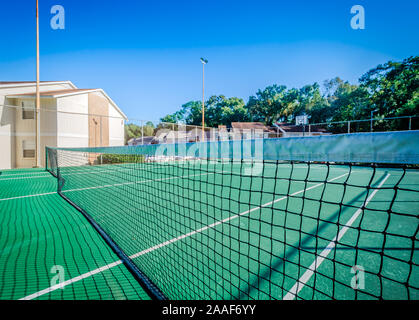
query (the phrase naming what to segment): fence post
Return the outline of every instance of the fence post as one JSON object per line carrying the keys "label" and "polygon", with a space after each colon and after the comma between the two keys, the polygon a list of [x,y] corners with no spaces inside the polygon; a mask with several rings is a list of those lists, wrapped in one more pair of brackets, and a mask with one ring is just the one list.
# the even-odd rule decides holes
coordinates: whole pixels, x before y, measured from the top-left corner
{"label": "fence post", "polygon": [[411,123],[412,117],[409,117],[409,130],[411,130]]}
{"label": "fence post", "polygon": [[142,141],[142,145],[144,145],[144,121],[141,121],[141,133]]}
{"label": "fence post", "polygon": [[309,124],[309,132],[311,135],[311,124]]}
{"label": "fence post", "polygon": [[348,121],[348,133],[350,133],[350,121]]}
{"label": "fence post", "polygon": [[103,129],[102,131],[103,125],[103,118],[104,117],[100,116],[100,147],[103,147]]}

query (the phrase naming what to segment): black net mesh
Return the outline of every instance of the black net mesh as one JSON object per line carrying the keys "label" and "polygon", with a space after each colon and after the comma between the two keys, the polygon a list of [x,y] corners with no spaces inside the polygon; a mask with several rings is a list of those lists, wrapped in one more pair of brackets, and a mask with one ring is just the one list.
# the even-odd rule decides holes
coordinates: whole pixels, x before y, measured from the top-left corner
{"label": "black net mesh", "polygon": [[121,153],[113,154],[50,149],[48,153],[49,168],[58,175],[59,193],[95,222],[99,227],[129,259],[128,263],[141,271],[156,294],[171,299],[419,299],[418,250],[419,172],[416,166],[406,166],[348,163],[321,163],[311,162],[165,157]]}

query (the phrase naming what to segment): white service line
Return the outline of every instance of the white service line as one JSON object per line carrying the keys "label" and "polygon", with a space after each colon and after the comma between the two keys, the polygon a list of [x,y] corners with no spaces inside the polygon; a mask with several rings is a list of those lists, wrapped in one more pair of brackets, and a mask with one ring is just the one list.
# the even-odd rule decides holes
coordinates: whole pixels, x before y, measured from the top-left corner
{"label": "white service line", "polygon": [[51,178],[51,176],[49,173],[48,175],[40,176],[31,176],[21,177],[5,178],[1,179],[0,177],[0,182],[2,181],[11,180],[24,179],[28,179],[45,178]]}
{"label": "white service line", "polygon": [[[277,199],[266,203],[262,205],[224,219],[203,227],[199,229],[169,240],[129,256],[130,259],[134,259],[138,257],[166,246],[170,244],[204,231],[213,228],[218,225],[232,220],[244,215],[268,206],[288,198],[288,196],[284,196]],[[56,290],[65,286],[79,281],[102,271],[101,269],[106,270],[111,268],[122,263],[123,261],[119,260],[112,263],[84,274],[80,276],[70,279],[66,281],[60,285],[56,285],[45,289],[35,293],[22,298],[19,300],[30,300],[36,298],[40,296]],[[315,185],[301,190],[294,193],[290,195],[293,196],[318,187],[325,184],[323,183],[319,183]],[[331,179],[326,182],[331,182],[335,180],[339,179],[349,174],[348,172],[337,177]]]}
{"label": "white service line", "polygon": [[119,260],[112,263],[99,268],[93,270],[76,277],[55,285],[20,299],[18,300],[31,300],[48,293],[56,290],[59,289],[63,288],[68,285],[79,281],[104,271],[119,265],[123,262]]}
{"label": "white service line", "polygon": [[1,172],[0,177],[13,177],[20,176],[37,175],[49,175],[49,172],[45,170],[41,170],[43,171],[30,172],[22,173],[14,173],[10,174],[6,173],[2,173]]}
{"label": "white service line", "polygon": [[[111,187],[118,186],[127,185],[131,184],[144,183],[156,181],[161,181],[174,179],[185,178],[189,177],[206,175],[220,173],[231,173],[226,171],[221,171],[219,172],[212,172],[199,174],[180,176],[175,176],[167,178],[156,179],[152,179],[136,181],[127,182],[125,183],[113,184],[98,186],[82,188],[75,189],[71,189],[62,191],[63,193],[68,192],[81,191],[93,189],[98,189]],[[36,194],[20,196],[12,197],[8,198],[0,199],[0,203],[2,201],[14,200],[24,198],[40,196],[55,194],[57,194],[56,190],[53,192],[44,193],[40,194]]]}
{"label": "white service line", "polygon": [[[124,171],[141,170],[141,167],[134,167],[122,166],[118,164],[113,165],[114,167],[109,166],[109,164],[101,164],[103,165],[85,166],[75,167],[78,169],[74,169],[74,167],[60,167],[63,172],[65,172],[61,174],[65,176],[73,175],[86,174],[86,175],[90,174],[94,174],[98,172],[119,172]],[[153,169],[158,169],[165,168],[169,165],[166,162],[157,167],[153,162]],[[179,168],[183,168],[180,165]],[[148,162],[144,164],[149,164]],[[188,168],[190,167],[185,167]]]}
{"label": "white service line", "polygon": [[[300,278],[293,286],[288,293],[284,296],[283,300],[293,300],[309,280],[317,269],[322,263],[332,250],[345,234],[349,229],[354,222],[362,212],[362,207],[360,207],[353,215],[348,221],[343,228],[339,231],[337,235],[320,254]],[[365,208],[378,191],[390,176],[388,173],[385,178],[381,182],[376,189],[372,192],[363,205]]]}
{"label": "white service line", "polygon": [[158,181],[163,181],[190,177],[207,175],[221,173],[229,173],[231,172],[223,171],[216,171],[214,172],[210,172],[198,174],[189,175],[181,176],[175,176],[167,178],[154,179],[150,179],[137,181],[133,181],[121,183],[113,184],[98,186],[89,187],[74,189],[72,189],[61,191],[63,193],[78,191],[81,191],[95,189],[99,189],[111,187],[128,185],[135,184],[151,182]]}
{"label": "white service line", "polygon": [[57,193],[56,191],[52,192],[44,193],[40,194],[36,194],[20,196],[13,197],[0,199],[0,202],[3,201],[13,200],[25,198],[31,197],[42,196],[54,194],[58,194]]}

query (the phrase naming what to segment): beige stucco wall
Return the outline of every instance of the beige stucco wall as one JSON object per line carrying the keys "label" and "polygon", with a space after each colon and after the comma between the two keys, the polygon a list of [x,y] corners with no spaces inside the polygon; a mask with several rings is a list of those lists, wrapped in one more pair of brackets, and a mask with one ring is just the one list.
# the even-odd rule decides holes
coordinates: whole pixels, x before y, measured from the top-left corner
{"label": "beige stucco wall", "polygon": [[[13,133],[14,139],[14,146],[13,150],[15,155],[15,162],[14,166],[20,168],[29,168],[35,166],[36,162],[35,158],[23,158],[23,141],[30,141],[35,144],[35,120],[31,119],[23,119],[21,106],[23,101],[26,107],[34,107],[35,103],[33,98],[23,99],[19,98],[17,99],[13,99],[13,104],[17,106],[14,113],[14,120],[15,128]],[[57,146],[57,139],[56,135],[57,129],[56,110],[56,100],[51,98],[42,98],[41,103],[42,107],[45,111],[40,111],[40,154],[41,166],[45,166],[45,146]]]}
{"label": "beige stucco wall", "polygon": [[40,134],[41,132],[40,149],[41,153],[40,158],[41,162],[41,166],[45,166],[45,146],[53,147],[57,146],[57,99],[51,98],[42,98],[41,101],[42,109],[43,109],[40,113]]}
{"label": "beige stucco wall", "polygon": [[[0,146],[1,150],[0,159],[0,169],[11,169],[15,167],[15,140],[14,136],[15,128],[15,108],[10,108],[4,107],[0,105]],[[10,103],[10,100],[5,102]]]}
{"label": "beige stucco wall", "polygon": [[[88,94],[78,94],[80,95],[75,95],[57,98],[57,147],[88,147]],[[74,113],[76,114],[69,114]]]}
{"label": "beige stucco wall", "polygon": [[124,145],[124,133],[125,135],[124,126],[124,122],[125,122],[120,113],[115,109],[113,105],[109,103],[109,117],[110,115],[109,122],[109,146],[120,146]]}
{"label": "beige stucco wall", "polygon": [[[77,94],[54,98],[41,97],[41,108],[49,111],[40,111],[41,127],[40,125],[41,137],[40,154],[41,165],[45,167],[45,146],[57,147],[89,147],[89,94],[94,98],[91,102],[97,101],[93,104],[105,105],[105,109],[99,112],[110,117],[101,117],[104,122],[101,129],[106,131],[102,137],[103,145],[117,146],[124,144],[124,120],[122,116],[103,94],[99,92],[92,93]],[[23,141],[35,141],[35,119],[22,119],[22,113],[21,104],[23,100],[28,105],[34,102],[35,98],[4,98],[8,95],[32,92],[36,89],[34,85],[26,85],[21,87],[0,88],[0,147],[2,151],[0,158],[0,169],[7,169],[25,167],[31,167],[35,165],[35,159],[23,158]],[[59,84],[41,85],[41,91],[72,89],[71,84]],[[3,107],[2,104],[16,106],[15,108]]]}
{"label": "beige stucco wall", "polygon": [[[15,115],[15,129],[14,133],[15,141],[15,153],[16,161],[15,165],[19,168],[30,168],[36,165],[35,158],[23,158],[23,141],[29,141],[35,144],[35,120],[31,119],[22,119],[22,108],[16,108]],[[24,102],[25,106],[33,108],[35,107],[35,103],[33,99],[15,99],[15,106],[21,106],[22,102]]]}
{"label": "beige stucco wall", "polygon": [[[17,99],[9,99],[5,97],[8,95],[30,93],[36,90],[35,84],[23,84],[25,85],[13,86],[0,86],[0,147],[2,151],[0,157],[0,169],[9,169],[17,167],[27,167],[32,166],[32,161],[28,159],[18,159],[18,155],[22,153],[22,141],[24,137],[28,138],[27,132],[32,129],[33,124],[28,123],[32,120],[19,121],[19,124],[15,123],[16,119],[21,119],[21,113],[17,114],[19,108],[4,107],[3,105],[12,105],[19,106]],[[46,85],[41,83],[40,88],[41,91],[47,91],[69,89],[73,89],[73,86],[68,83],[63,83],[57,84],[51,83]],[[52,138],[47,138],[43,144],[56,144],[55,140]],[[43,146],[42,148],[43,140],[41,136],[41,147],[42,151],[41,158],[42,164],[44,160],[43,152],[44,148]],[[44,103],[44,99],[41,100],[41,108],[48,107],[48,103]],[[55,122],[51,122],[50,115],[48,121],[46,118],[46,123],[51,124]],[[34,140],[34,133],[32,137]]]}

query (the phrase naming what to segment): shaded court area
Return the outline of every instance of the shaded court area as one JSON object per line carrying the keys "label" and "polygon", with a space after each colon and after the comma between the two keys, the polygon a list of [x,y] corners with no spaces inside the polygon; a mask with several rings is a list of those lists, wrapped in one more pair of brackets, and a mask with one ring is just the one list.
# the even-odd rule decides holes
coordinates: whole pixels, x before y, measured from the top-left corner
{"label": "shaded court area", "polygon": [[[416,143],[419,132],[388,134],[349,135],[297,139],[269,139],[130,147],[72,148],[47,148],[47,171],[35,169],[3,171],[0,177],[0,298],[5,299],[190,299],[283,299],[287,300],[302,299],[419,299],[419,196],[419,172]],[[259,142],[263,144],[262,153],[256,153]],[[217,147],[215,153],[210,154],[212,147]]]}
{"label": "shaded court area", "polygon": [[18,170],[2,170],[0,176],[0,299],[14,300],[23,299],[150,299],[146,293],[109,247],[82,215],[57,194],[57,179],[43,169],[20,169]]}

